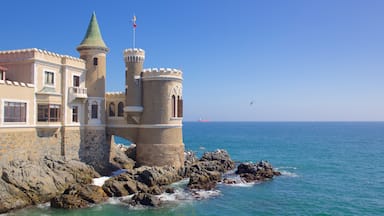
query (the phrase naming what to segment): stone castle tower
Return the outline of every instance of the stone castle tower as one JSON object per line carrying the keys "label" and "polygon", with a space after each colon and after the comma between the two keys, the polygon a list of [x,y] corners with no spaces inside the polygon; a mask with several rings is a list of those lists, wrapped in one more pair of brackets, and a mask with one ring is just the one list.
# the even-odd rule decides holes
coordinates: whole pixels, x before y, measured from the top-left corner
{"label": "stone castle tower", "polygon": [[124,57],[126,68],[126,92],[125,90],[126,101],[125,110],[128,124],[137,129],[133,141],[137,146],[137,162],[141,165],[172,165],[176,167],[183,167],[184,155],[184,146],[182,136],[182,112],[183,108],[182,89],[182,72],[175,69],[164,68],[156,69],[143,69],[143,65],[145,58],[145,52],[141,49],[126,49],[124,52]]}
{"label": "stone castle tower", "polygon": [[106,72],[106,54],[109,50],[103,40],[99,28],[95,13],[93,13],[85,36],[83,40],[77,48],[81,59],[85,60],[86,74],[85,81],[85,85],[87,89],[87,100],[84,111],[84,122],[86,126],[84,132],[84,139],[80,154],[81,159],[91,164],[102,167],[108,164],[109,159],[110,145],[106,138],[106,103],[105,94]]}
{"label": "stone castle tower", "polygon": [[[105,91],[106,67],[106,54],[109,50],[103,41],[94,12],[82,43],[77,48],[80,54],[80,58],[86,61],[86,84],[88,96],[85,121],[87,125],[86,137],[95,137],[94,142],[84,144],[89,148],[99,151],[105,147],[97,147],[96,142],[105,143],[109,147],[112,136],[116,135],[127,139],[136,144],[136,158],[138,165],[159,166],[169,165],[176,167],[183,167],[184,157],[184,146],[182,136],[182,115],[183,110],[182,87],[182,71],[174,69],[142,69],[145,58],[145,52],[141,49],[128,49],[124,51],[126,91],[120,96],[124,98],[124,121],[108,121],[107,109],[108,95]],[[109,155],[109,151],[105,148],[105,155]],[[85,158],[93,156],[91,151]]]}

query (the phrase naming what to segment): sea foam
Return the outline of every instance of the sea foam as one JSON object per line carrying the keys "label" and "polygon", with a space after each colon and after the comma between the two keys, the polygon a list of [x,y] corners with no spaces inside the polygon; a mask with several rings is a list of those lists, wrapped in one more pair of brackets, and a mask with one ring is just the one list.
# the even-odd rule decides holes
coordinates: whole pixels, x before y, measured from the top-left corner
{"label": "sea foam", "polygon": [[104,185],[103,184],[111,177],[105,176],[97,178],[95,178],[93,179],[93,183],[91,184],[95,185],[100,186],[100,187]]}

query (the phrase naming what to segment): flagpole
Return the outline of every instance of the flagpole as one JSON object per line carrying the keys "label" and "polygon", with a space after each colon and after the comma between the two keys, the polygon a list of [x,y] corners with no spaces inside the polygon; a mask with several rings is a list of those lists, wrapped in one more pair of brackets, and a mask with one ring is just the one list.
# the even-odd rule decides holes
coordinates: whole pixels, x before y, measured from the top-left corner
{"label": "flagpole", "polygon": [[135,28],[133,28],[133,48],[135,48]]}
{"label": "flagpole", "polygon": [[135,48],[135,39],[136,25],[136,16],[134,15],[132,20],[133,32],[133,48]]}

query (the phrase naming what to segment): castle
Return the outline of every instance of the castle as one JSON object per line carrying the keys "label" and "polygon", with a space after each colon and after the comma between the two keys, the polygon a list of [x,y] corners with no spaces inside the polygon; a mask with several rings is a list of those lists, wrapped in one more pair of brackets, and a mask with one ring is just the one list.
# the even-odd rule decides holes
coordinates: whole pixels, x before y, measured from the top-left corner
{"label": "castle", "polygon": [[161,166],[168,165],[176,167],[183,167],[184,155],[184,146],[182,136],[183,96],[182,95],[182,74],[180,70],[165,68],[155,69],[142,69],[145,58],[145,51],[141,49],[128,49],[124,50],[125,72],[125,92],[105,92],[106,68],[106,58],[109,50],[102,38],[96,17],[93,13],[84,39],[77,48],[81,58],[58,54],[34,48],[30,49],[0,51],[0,163],[6,163],[14,159],[35,160],[42,158],[47,155],[68,159],[78,159],[96,167],[108,162],[110,158],[111,144],[115,135],[122,137],[136,144],[136,159],[138,165]]}

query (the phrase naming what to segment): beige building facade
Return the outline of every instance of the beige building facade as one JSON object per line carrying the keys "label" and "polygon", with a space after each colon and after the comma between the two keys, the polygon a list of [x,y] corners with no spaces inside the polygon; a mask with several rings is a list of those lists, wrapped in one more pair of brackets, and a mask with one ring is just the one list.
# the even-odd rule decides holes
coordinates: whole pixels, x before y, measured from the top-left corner
{"label": "beige building facade", "polygon": [[114,136],[120,136],[136,144],[138,165],[170,165],[176,167],[182,167],[184,159],[184,148],[182,136],[182,72],[174,69],[142,69],[146,53],[141,49],[127,49],[123,52],[126,68],[126,85],[122,92],[106,92],[105,85],[107,73],[106,61],[108,49],[102,38],[95,14],[93,14],[84,39],[77,48],[81,58],[58,54],[34,48],[30,49],[0,51],[0,163],[5,163],[15,159],[35,160],[47,155],[69,159],[77,159],[88,163],[100,170],[106,167],[110,156],[111,142]]}

